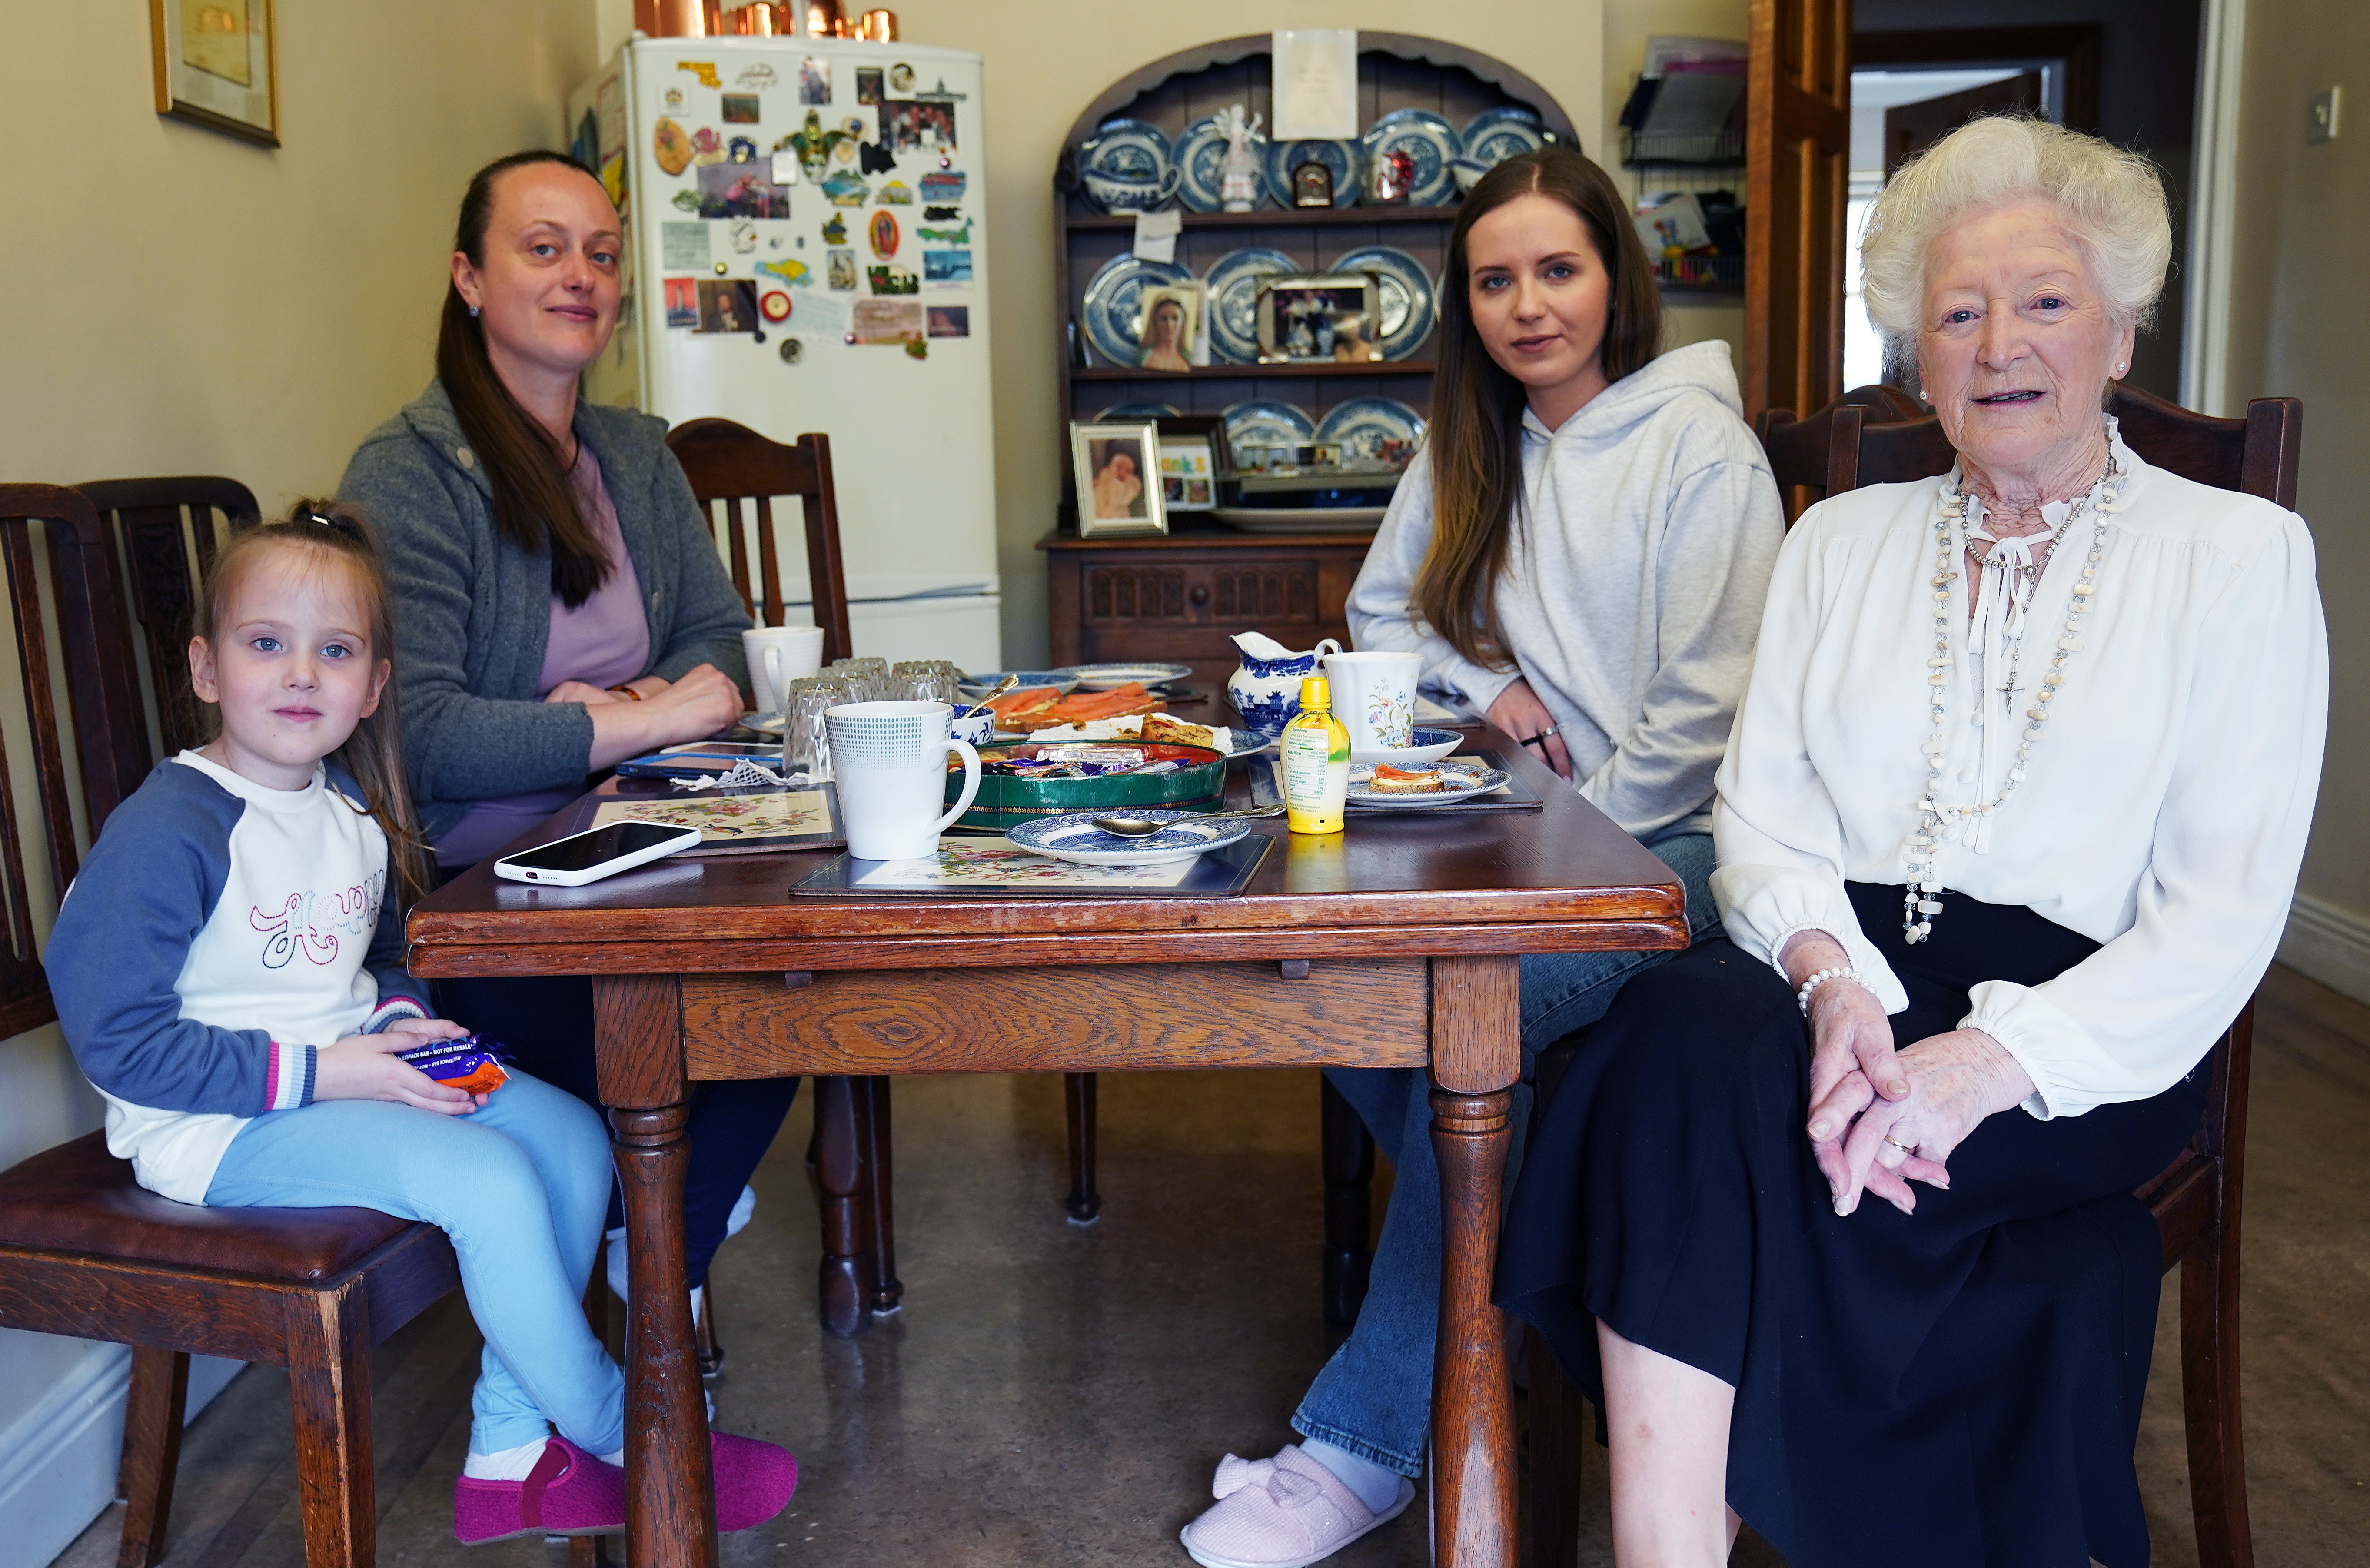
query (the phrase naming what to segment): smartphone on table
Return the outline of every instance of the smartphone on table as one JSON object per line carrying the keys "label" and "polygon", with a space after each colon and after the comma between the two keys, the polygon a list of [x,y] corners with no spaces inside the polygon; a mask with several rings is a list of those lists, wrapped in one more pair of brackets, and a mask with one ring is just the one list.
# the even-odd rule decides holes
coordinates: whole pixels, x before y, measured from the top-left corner
{"label": "smartphone on table", "polygon": [[496,860],[496,875],[510,880],[565,886],[583,885],[697,845],[701,836],[699,828],[629,821],[616,822]]}

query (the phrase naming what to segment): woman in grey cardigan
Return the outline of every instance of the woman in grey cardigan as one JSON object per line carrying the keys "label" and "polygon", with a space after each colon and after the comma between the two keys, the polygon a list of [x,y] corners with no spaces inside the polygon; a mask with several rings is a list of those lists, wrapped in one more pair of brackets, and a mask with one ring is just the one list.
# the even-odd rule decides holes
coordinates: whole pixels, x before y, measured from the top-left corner
{"label": "woman in grey cardigan", "polygon": [[[339,495],[365,509],[378,528],[396,599],[396,660],[411,786],[442,871],[448,876],[495,852],[583,791],[587,776],[647,749],[718,733],[742,712],[744,612],[658,418],[579,401],[578,375],[605,350],[618,317],[619,218],[597,179],[562,155],[526,152],[480,170],[465,196],[438,348],[438,375],[422,396],[365,439],[344,475]],[[750,1176],[787,1114],[796,1078],[703,1086],[693,1101],[685,1226],[689,1280],[700,1285]],[[553,978],[444,982],[443,1010],[504,1043],[529,1071],[596,1104],[590,981]],[[612,1280],[622,1280],[622,1249],[612,1248]]]}

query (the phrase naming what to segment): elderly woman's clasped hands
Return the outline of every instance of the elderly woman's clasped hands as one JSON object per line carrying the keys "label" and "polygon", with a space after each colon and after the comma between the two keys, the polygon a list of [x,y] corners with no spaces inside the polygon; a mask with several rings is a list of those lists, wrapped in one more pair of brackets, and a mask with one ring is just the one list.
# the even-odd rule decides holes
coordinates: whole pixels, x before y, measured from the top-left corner
{"label": "elderly woman's clasped hands", "polygon": [[[2018,1106],[2035,1088],[2028,1073],[1991,1035],[1965,1027],[1931,1036],[1896,1051],[1892,1027],[1881,1003],[1870,990],[1847,975],[1824,981],[1812,991],[1807,1014],[1812,1032],[1808,1136],[1839,1216],[1855,1212],[1864,1190],[1911,1214],[1916,1204],[1912,1180],[1947,1190],[1949,1155],[1985,1118]],[[1824,932],[1804,931],[1787,943],[1780,959],[1798,989],[1822,970],[1848,968],[1846,950]]]}

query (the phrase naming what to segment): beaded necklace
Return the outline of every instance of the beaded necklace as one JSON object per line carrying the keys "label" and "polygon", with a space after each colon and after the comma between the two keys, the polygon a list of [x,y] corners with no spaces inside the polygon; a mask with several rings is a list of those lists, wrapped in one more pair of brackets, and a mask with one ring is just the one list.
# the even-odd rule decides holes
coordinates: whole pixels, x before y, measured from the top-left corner
{"label": "beaded necklace", "polygon": [[[1948,754],[1946,691],[1957,663],[1951,650],[1954,562],[1972,542],[1962,542],[1970,502],[1958,468],[1945,481],[1937,524],[1935,569],[1930,583],[1934,610],[1935,653],[1927,660],[1932,731],[1920,750],[1927,768],[1923,793],[1915,805],[1919,816],[1904,842],[1904,941],[1913,945],[1928,939],[1943,887],[1934,869],[1939,847],[1955,828],[1977,826],[2003,808],[2026,777],[2026,765],[2049,717],[2049,704],[2063,686],[2069,657],[2081,649],[2081,618],[2092,606],[2099,564],[2101,560],[2122,471],[2111,447],[2107,467],[2088,494],[2077,499],[2050,541],[2053,548],[2086,510],[2093,514],[2094,531],[2078,579],[2070,592],[2062,628],[2001,788],[1992,799],[1962,806],[1940,800],[1944,756]],[[1999,552],[1975,558],[1979,565],[2000,572],[1995,593],[2011,592],[2019,574],[2025,575],[2028,594],[2037,588],[2042,565]],[[2018,607],[2005,648],[2010,664],[2002,690],[2013,694],[2021,644],[2021,608]]]}

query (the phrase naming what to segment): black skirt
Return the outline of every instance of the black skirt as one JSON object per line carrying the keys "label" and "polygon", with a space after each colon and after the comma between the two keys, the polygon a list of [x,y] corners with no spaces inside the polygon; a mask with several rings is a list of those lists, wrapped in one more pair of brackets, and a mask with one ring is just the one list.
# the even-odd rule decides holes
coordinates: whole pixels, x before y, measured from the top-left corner
{"label": "black skirt", "polygon": [[[2133,1189],[2168,1166],[2198,1126],[2207,1083],[2203,1066],[2162,1095],[2042,1123],[2018,1109],[1987,1118],[1951,1156],[1950,1191],[1916,1184],[1913,1216],[1873,1196],[1838,1218],[1807,1143],[1808,1038],[1790,987],[1769,967],[1718,938],[1631,981],[1591,1035],[1536,1125],[1505,1223],[1497,1299],[1541,1331],[1573,1379],[1603,1409],[1595,1323],[1720,1378],[1736,1389],[1728,1472],[1729,1504],[1799,1568],[1855,1568],[1877,1561],[1963,1568],[2143,1568],[2148,1547],[2133,1458],[2160,1297],[2160,1239]],[[1909,993],[1910,1008],[1892,1020],[1900,1045],[1955,1028],[1980,980],[2037,984],[2082,961],[2099,945],[2028,910],[1948,894],[1927,944],[1901,943],[1899,887],[1851,884],[1854,909]]]}

